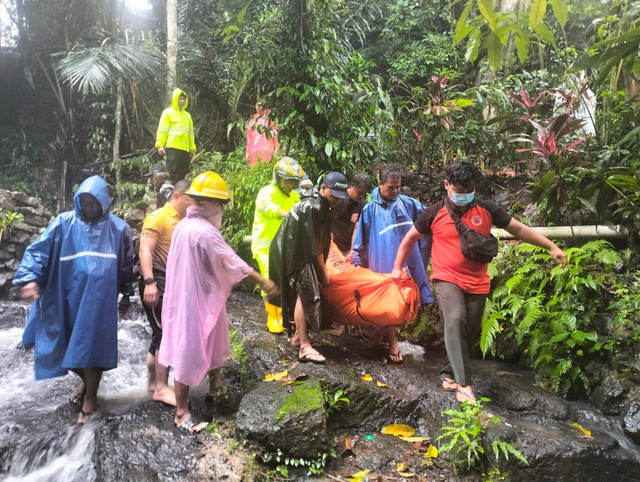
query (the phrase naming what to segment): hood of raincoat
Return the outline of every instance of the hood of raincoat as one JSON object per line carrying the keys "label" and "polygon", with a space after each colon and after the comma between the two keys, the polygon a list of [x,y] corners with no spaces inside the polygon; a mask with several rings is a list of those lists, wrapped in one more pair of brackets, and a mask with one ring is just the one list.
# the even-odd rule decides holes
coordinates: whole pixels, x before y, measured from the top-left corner
{"label": "hood of raincoat", "polygon": [[102,215],[100,219],[104,219],[109,217],[111,204],[111,199],[109,195],[106,182],[102,177],[96,175],[86,179],[80,186],[74,198],[75,208],[75,215],[81,219],[84,219],[81,213],[80,199],[80,195],[86,193],[90,194],[100,203],[102,210]]}
{"label": "hood of raincoat", "polygon": [[179,109],[178,100],[181,94],[185,96],[185,102],[184,106],[181,110],[186,110],[188,106],[188,97],[186,93],[177,87],[173,92],[172,95],[172,100],[171,107],[177,111],[181,111],[180,107]]}

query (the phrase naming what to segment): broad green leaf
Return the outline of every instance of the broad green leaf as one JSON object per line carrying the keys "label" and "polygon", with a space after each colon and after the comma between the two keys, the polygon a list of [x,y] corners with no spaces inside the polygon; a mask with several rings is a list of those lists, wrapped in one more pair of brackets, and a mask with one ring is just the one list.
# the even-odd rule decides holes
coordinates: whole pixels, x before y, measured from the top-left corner
{"label": "broad green leaf", "polygon": [[465,60],[469,62],[473,62],[477,59],[479,50],[481,43],[480,37],[481,33],[480,29],[476,29],[469,34],[469,39],[467,43],[465,55]]}
{"label": "broad green leaf", "polygon": [[547,0],[533,0],[529,12],[529,29],[532,31],[536,31],[541,24],[546,12],[547,6]]}
{"label": "broad green leaf", "polygon": [[473,2],[469,2],[463,11],[461,15],[456,24],[454,40],[454,46],[458,43],[469,34],[470,31],[475,28],[469,25],[468,24],[468,17],[473,5]]}
{"label": "broad green leaf", "polygon": [[557,50],[557,47],[553,33],[552,33],[544,23],[540,23],[535,31],[542,39],[549,43],[553,46],[554,50]]}
{"label": "broad green leaf", "polygon": [[327,157],[330,157],[333,151],[333,147],[331,143],[329,142],[328,141],[325,145],[325,155],[326,153]]}
{"label": "broad green leaf", "polygon": [[242,23],[247,12],[247,6],[246,6],[238,13],[237,18],[238,23]]}
{"label": "broad green leaf", "polygon": [[568,8],[566,3],[562,0],[548,0],[552,7],[554,16],[562,28],[564,29],[568,19]]}
{"label": "broad green leaf", "polygon": [[497,26],[497,18],[496,13],[493,8],[491,0],[478,0],[478,8],[480,12],[485,19],[491,31],[495,30]]}
{"label": "broad green leaf", "polygon": [[515,42],[518,59],[522,62],[524,62],[527,60],[529,51],[530,41],[528,37],[524,38],[519,35],[515,35]]}
{"label": "broad green leaf", "polygon": [[502,45],[499,40],[498,36],[494,32],[490,32],[487,36],[484,42],[484,46],[487,51],[488,59],[490,64],[494,71],[497,71],[500,66],[501,62],[502,52]]}

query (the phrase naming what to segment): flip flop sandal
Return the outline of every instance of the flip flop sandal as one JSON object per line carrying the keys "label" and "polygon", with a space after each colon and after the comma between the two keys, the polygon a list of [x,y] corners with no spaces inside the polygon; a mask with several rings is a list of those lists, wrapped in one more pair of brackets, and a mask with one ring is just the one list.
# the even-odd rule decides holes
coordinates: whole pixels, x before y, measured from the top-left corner
{"label": "flip flop sandal", "polygon": [[[462,388],[458,388],[455,390],[456,394],[456,398],[458,402],[462,403],[466,402],[470,403],[475,401],[476,399],[475,395],[470,391],[466,391],[461,389]],[[458,398],[458,394],[459,394],[466,398],[466,400],[459,400]]]}
{"label": "flip flop sandal", "polygon": [[[85,412],[84,410],[80,409],[78,420],[78,425],[83,425],[87,424],[90,420],[93,414],[93,412]],[[80,421],[80,417],[82,417],[83,421]]]}
{"label": "flip flop sandal", "polygon": [[326,363],[326,358],[315,350],[302,354],[298,356],[298,361],[305,363],[324,364]]}
{"label": "flip flop sandal", "polygon": [[190,414],[190,416],[183,420],[180,424],[174,423],[175,426],[182,431],[189,434],[193,434],[198,433],[206,429],[209,423],[202,421],[204,422],[194,422],[193,418]]}
{"label": "flip flop sandal", "polygon": [[445,378],[441,380],[440,379],[442,387],[445,391],[454,392],[458,389],[459,385],[453,379],[449,378]]}

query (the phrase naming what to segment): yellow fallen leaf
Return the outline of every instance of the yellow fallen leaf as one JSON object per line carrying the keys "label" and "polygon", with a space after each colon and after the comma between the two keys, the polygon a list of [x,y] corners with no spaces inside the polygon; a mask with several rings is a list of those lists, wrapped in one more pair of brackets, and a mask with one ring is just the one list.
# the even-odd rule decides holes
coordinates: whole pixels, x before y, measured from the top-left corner
{"label": "yellow fallen leaf", "polygon": [[365,470],[361,471],[351,475],[347,480],[351,482],[362,482],[367,479],[368,474],[372,471],[369,470]]}
{"label": "yellow fallen leaf", "polygon": [[400,462],[401,463],[397,463],[396,468],[396,470],[401,477],[409,478],[413,477],[415,475],[414,473],[405,471],[405,464]]}
{"label": "yellow fallen leaf", "polygon": [[412,443],[417,442],[421,442],[430,440],[429,438],[418,436],[399,436],[400,439],[404,441]]}
{"label": "yellow fallen leaf", "polygon": [[366,382],[371,382],[373,380],[371,376],[372,375],[366,374],[361,379]]}
{"label": "yellow fallen leaf", "polygon": [[388,387],[388,385],[379,381],[376,381],[377,386],[380,387]]}
{"label": "yellow fallen leaf", "polygon": [[438,452],[437,448],[433,445],[429,445],[429,446],[426,453],[424,454],[424,458],[428,459],[431,458],[437,458],[438,456]]}
{"label": "yellow fallen leaf", "polygon": [[410,437],[415,434],[415,429],[409,426],[402,424],[391,424],[384,427],[381,431],[381,433],[390,435]]}
{"label": "yellow fallen leaf", "polygon": [[591,431],[586,429],[579,424],[577,423],[572,423],[571,426],[572,427],[583,433],[585,436],[590,437],[591,437]]}
{"label": "yellow fallen leaf", "polygon": [[433,466],[434,464],[433,460],[431,459],[427,459],[423,460],[423,463],[428,466]]}
{"label": "yellow fallen leaf", "polygon": [[277,381],[281,380],[288,375],[288,370],[284,370],[284,371],[272,374],[266,374],[265,377],[264,381]]}

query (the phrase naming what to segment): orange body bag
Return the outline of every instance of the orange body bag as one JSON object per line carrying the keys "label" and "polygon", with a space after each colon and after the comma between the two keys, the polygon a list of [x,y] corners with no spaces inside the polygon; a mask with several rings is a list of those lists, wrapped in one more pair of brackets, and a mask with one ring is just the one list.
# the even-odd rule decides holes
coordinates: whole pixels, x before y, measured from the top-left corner
{"label": "orange body bag", "polygon": [[418,288],[414,280],[405,274],[398,280],[392,279],[390,274],[379,274],[365,268],[355,268],[347,263],[337,247],[332,243],[327,263],[327,269],[331,277],[331,282],[324,290],[326,314],[330,321],[346,325],[356,325],[360,324],[375,325],[397,325],[414,319],[417,315],[420,301]]}

